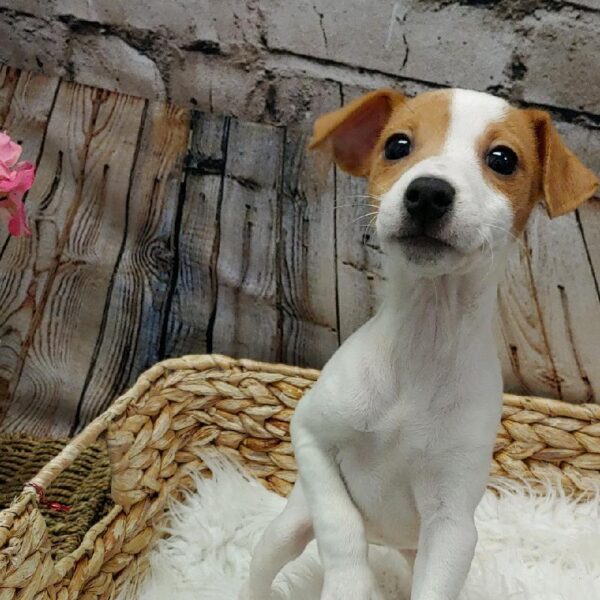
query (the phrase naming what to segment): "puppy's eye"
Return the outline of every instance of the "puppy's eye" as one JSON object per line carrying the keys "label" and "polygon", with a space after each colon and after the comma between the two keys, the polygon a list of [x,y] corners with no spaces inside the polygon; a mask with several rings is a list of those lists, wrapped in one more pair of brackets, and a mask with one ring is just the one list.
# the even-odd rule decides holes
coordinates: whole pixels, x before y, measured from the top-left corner
{"label": "puppy's eye", "polygon": [[505,146],[497,146],[488,152],[486,158],[486,162],[489,167],[496,172],[503,175],[510,175],[514,173],[518,164],[518,158],[515,152],[511,149]]}
{"label": "puppy's eye", "polygon": [[409,155],[411,150],[411,143],[410,138],[405,134],[397,133],[392,135],[385,141],[384,153],[386,160],[399,160]]}

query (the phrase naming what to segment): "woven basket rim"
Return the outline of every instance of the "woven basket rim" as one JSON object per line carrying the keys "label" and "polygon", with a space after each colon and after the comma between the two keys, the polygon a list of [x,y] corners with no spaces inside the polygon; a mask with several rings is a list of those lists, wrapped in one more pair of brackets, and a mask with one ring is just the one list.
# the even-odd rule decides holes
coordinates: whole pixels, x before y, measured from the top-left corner
{"label": "woven basket rim", "polygon": [[[166,359],[155,364],[140,375],[132,387],[118,397],[104,412],[91,422],[75,437],[68,443],[58,455],[41,469],[31,482],[45,489],[67,468],[71,465],[81,452],[97,439],[108,427],[110,423],[124,412],[129,403],[138,399],[167,371],[184,370],[206,371],[212,369],[231,369],[240,368],[246,371],[266,372],[288,376],[298,376],[315,382],[320,374],[321,370],[279,363],[272,363],[245,358],[233,358],[225,355],[213,353],[213,354],[196,354]],[[571,404],[563,401],[528,395],[518,395],[510,393],[503,393],[503,404],[525,410],[534,410],[552,417],[566,417],[585,420],[600,420],[600,404],[583,403],[579,404]],[[26,484],[21,495],[12,503],[16,506],[23,505],[24,497],[37,497],[37,493],[33,486]],[[0,515],[0,527],[4,526]]]}
{"label": "woven basket rim", "polygon": [[[31,481],[34,485],[26,484],[21,494],[13,502],[10,507],[0,513],[0,530],[10,530],[10,524],[15,516],[20,515],[31,500],[36,500],[38,496],[35,486],[45,489],[91,444],[106,430],[111,422],[122,414],[130,403],[141,397],[166,371],[187,370],[205,371],[212,369],[238,369],[301,377],[315,382],[320,374],[320,370],[279,363],[272,363],[245,358],[234,358],[220,354],[198,354],[166,359],[157,363],[139,375],[134,385],[121,395],[100,415],[90,423],[64,447],[62,451],[41,469]],[[578,404],[570,404],[563,401],[527,395],[523,396],[504,392],[503,401],[505,405],[524,410],[534,410],[552,417],[566,417],[585,420],[600,420],[600,405],[588,403]],[[4,534],[0,531],[0,545]]]}
{"label": "woven basket rim", "polygon": [[[279,363],[272,363],[243,358],[238,359],[219,354],[198,354],[166,359],[155,364],[140,375],[132,387],[118,397],[104,412],[91,422],[76,436],[24,486],[22,492],[11,504],[8,508],[0,512],[0,529],[11,529],[4,514],[8,511],[14,516],[21,514],[29,502],[38,498],[38,489],[47,489],[58,476],[73,463],[83,450],[96,441],[101,434],[106,431],[110,423],[124,412],[129,403],[138,399],[167,371],[186,370],[206,371],[212,369],[242,369],[246,371],[268,372],[288,376],[298,376],[315,382],[320,374],[320,370]],[[0,530],[0,546],[4,540]],[[9,516],[11,523],[13,518]]]}
{"label": "woven basket rim", "polygon": [[584,420],[600,420],[600,404],[587,403],[573,404],[560,400],[541,397],[530,395],[518,395],[505,392],[503,395],[503,404],[527,410],[534,410],[543,413],[550,417],[566,417]]}

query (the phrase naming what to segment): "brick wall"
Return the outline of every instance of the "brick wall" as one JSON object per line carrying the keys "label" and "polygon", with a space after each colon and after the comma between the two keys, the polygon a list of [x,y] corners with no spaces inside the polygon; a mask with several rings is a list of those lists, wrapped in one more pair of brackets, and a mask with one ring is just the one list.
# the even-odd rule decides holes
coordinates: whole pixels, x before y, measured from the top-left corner
{"label": "brick wall", "polygon": [[86,0],[0,0],[0,60],[10,65],[74,79],[79,82],[151,98],[166,99],[182,105],[231,114],[245,119],[280,124],[311,122],[313,106],[322,106],[323,95],[343,89],[359,90],[392,84],[413,92],[440,86],[460,86],[491,91],[517,102],[539,105],[552,111],[571,145],[586,156],[590,165],[600,171],[600,111],[600,55],[597,44],[600,34],[600,0],[403,0],[398,2],[363,0],[218,0]]}

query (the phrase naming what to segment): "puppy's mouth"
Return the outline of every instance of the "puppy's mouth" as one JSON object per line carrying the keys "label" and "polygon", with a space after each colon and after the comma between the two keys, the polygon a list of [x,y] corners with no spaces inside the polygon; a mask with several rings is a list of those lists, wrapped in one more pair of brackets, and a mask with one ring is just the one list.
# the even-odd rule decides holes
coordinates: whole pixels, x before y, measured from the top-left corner
{"label": "puppy's mouth", "polygon": [[454,246],[439,238],[431,235],[422,233],[418,234],[399,235],[396,238],[400,244],[406,247],[418,250],[421,249],[426,251],[431,250],[443,251],[444,250],[454,249]]}

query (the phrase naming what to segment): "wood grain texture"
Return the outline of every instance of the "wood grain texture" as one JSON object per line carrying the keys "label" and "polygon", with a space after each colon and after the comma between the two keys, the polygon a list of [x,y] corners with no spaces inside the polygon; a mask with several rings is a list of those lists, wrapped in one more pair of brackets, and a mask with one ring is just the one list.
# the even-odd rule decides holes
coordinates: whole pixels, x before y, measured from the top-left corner
{"label": "wood grain texture", "polygon": [[129,189],[118,197],[125,210],[124,236],[109,283],[104,310],[93,354],[88,364],[86,380],[80,395],[75,421],[71,429],[73,434],[102,410],[119,394],[130,386],[140,373],[160,359],[161,335],[169,307],[168,301],[175,260],[175,240],[178,234],[177,212],[180,192],[182,163],[187,149],[189,122],[189,111],[152,102],[145,114]]}
{"label": "wood grain texture", "polygon": [[527,390],[534,395],[547,395],[550,390],[553,397],[561,396],[555,366],[549,351],[548,341],[537,296],[531,261],[531,250],[524,235],[510,258],[504,279],[499,288],[496,330],[496,336],[506,390],[515,392]]}
{"label": "wood grain texture", "polygon": [[374,207],[370,206],[373,202],[366,194],[366,182],[352,177],[338,170],[336,174],[336,223],[338,286],[340,325],[340,334],[342,342],[373,315],[379,303],[383,289],[384,280],[381,251],[374,226]]}
{"label": "wood grain texture", "polygon": [[[11,136],[14,140],[22,146],[23,150],[20,160],[31,162],[35,164],[38,162],[40,153],[44,145],[47,123],[55,101],[60,79],[27,72],[22,72],[16,81],[11,98],[11,104],[5,119],[3,127]],[[7,230],[3,227],[0,231],[0,260],[10,238]],[[29,244],[19,243],[19,239],[15,245],[29,251]],[[36,215],[30,215],[32,222]],[[27,194],[23,199],[27,204]]]}
{"label": "wood grain texture", "polygon": [[280,327],[277,303],[278,272],[281,213],[279,204],[284,138],[284,130],[263,125],[232,121],[227,149],[226,176],[221,211],[220,248],[217,269],[218,282],[216,315],[212,335],[213,351],[240,356],[251,356],[259,360],[274,361],[280,358]]}
{"label": "wood grain texture", "polygon": [[[192,353],[212,352],[321,367],[338,345],[374,313],[383,289],[382,256],[371,221],[365,182],[331,169],[326,174],[318,158],[305,152],[308,127],[280,128],[187,111],[25,73],[0,68],[0,121],[25,148],[25,158],[37,162],[38,177],[26,200],[34,234],[30,239],[10,239],[0,230],[0,429],[59,435],[77,432],[148,366],[163,357]],[[497,334],[506,386],[508,390],[561,398],[575,402],[600,401],[600,367],[597,341],[600,337],[600,200],[583,205],[576,213],[551,221],[538,209],[511,261],[499,293]],[[322,91],[320,113],[331,109],[362,90],[333,84]]]}
{"label": "wood grain texture", "polygon": [[[65,190],[68,198],[72,172],[66,163],[64,173],[56,174],[63,166],[62,155],[52,143],[45,144],[50,111],[54,108],[58,121],[69,112],[68,103],[75,102],[75,108],[70,111],[73,126],[82,115],[75,95],[65,88],[58,107],[54,107],[59,80],[23,73],[12,95],[13,100],[4,125],[10,129],[10,133],[24,144],[24,158],[38,163],[37,176],[33,187],[24,199],[33,234],[31,238],[10,238],[3,226],[0,232],[0,378],[8,393],[23,365],[24,348],[28,341],[29,331],[47,272],[47,261],[56,243],[55,218],[62,222],[65,213],[55,213],[66,207],[53,201],[55,195],[59,195],[62,201]],[[3,395],[0,404],[0,424],[8,408],[8,395]],[[76,150],[70,149],[74,151],[73,162],[77,160]],[[43,151],[45,157],[42,161],[39,156]],[[59,126],[64,130],[65,124]]]}
{"label": "wood grain texture", "polygon": [[[81,91],[90,101],[83,104],[83,113],[90,117],[78,133],[77,154],[80,170],[74,170],[73,195],[64,199],[70,206],[61,223],[62,227],[49,261],[42,288],[21,354],[24,368],[17,371],[11,406],[6,418],[6,427],[15,430],[24,430],[41,435],[70,433],[101,322],[109,283],[124,233],[126,198],[140,127],[144,104],[143,100],[105,92],[86,89]],[[28,400],[40,394],[45,399],[34,418],[28,406]]]}
{"label": "wood grain texture", "polygon": [[[585,258],[589,265],[599,302],[600,300],[600,197],[597,197],[579,207],[576,214],[577,221],[585,248]],[[583,256],[578,260],[583,260]]]}
{"label": "wood grain texture", "polygon": [[536,210],[526,232],[518,257],[510,261],[505,279],[499,290],[499,317],[497,321],[498,338],[506,390],[550,396],[573,402],[599,401],[598,339],[600,320],[600,292],[597,273],[600,266],[600,203],[597,199],[584,204],[576,213],[550,221],[541,207]]}
{"label": "wood grain texture", "polygon": [[0,65],[0,127],[4,127],[5,120],[8,113],[9,109],[19,76],[20,72],[16,69],[4,65]]}
{"label": "wood grain texture", "polygon": [[333,168],[320,177],[316,163],[321,158],[305,151],[310,134],[287,132],[284,154],[283,188],[281,200],[282,220],[281,251],[281,339],[282,357],[288,362],[302,366],[322,365],[339,346],[337,304],[336,242],[334,234],[335,202],[335,184]]}
{"label": "wood grain texture", "polygon": [[186,163],[185,180],[180,222],[178,228],[176,277],[163,345],[165,355],[172,357],[193,353],[212,352],[212,331],[216,310],[218,288],[217,279],[217,265],[220,247],[221,217],[225,180],[225,170],[229,131],[229,118],[196,113],[192,117],[191,143]]}
{"label": "wood grain texture", "polygon": [[[292,128],[287,131],[284,153],[283,181],[281,201],[282,221],[281,246],[281,338],[282,360],[303,366],[323,365],[339,346],[339,333],[335,223],[336,215],[335,171],[331,166],[323,163],[323,157],[317,153],[306,152],[311,131],[306,128]],[[319,101],[319,112],[323,113],[339,107],[341,100],[337,85],[324,89]]]}
{"label": "wood grain texture", "polygon": [[[546,373],[545,380],[551,382],[556,391],[556,396],[572,402],[594,402],[600,389],[600,373],[598,369],[598,341],[600,337],[600,306],[594,273],[587,255],[589,248],[584,242],[576,214],[572,214],[550,221],[541,207],[533,213],[526,234],[527,243],[531,250],[530,260],[532,295],[538,307],[540,322],[538,328],[542,335],[551,370]],[[539,356],[530,356],[525,348],[520,348],[521,368],[529,368],[533,362],[539,363]],[[513,312],[507,310],[504,320],[511,321]]]}

